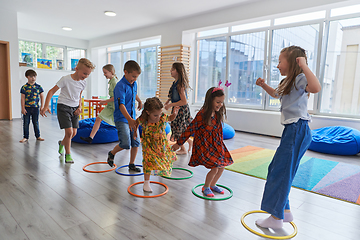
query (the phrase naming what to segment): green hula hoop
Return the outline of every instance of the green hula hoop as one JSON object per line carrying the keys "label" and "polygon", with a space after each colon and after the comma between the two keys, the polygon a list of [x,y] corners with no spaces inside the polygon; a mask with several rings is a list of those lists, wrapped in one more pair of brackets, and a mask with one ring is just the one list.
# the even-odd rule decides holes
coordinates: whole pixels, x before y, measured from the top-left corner
{"label": "green hula hoop", "polygon": [[193,172],[191,170],[183,168],[171,168],[174,169],[183,170],[188,172],[192,174],[191,175],[186,177],[176,178],[164,176],[162,176],[163,178],[175,180],[182,180],[191,178],[193,176]]}
{"label": "green hula hoop", "polygon": [[233,191],[229,188],[223,185],[217,184],[216,185],[225,189],[229,191],[230,193],[230,195],[226,197],[222,198],[218,198],[208,197],[200,195],[195,192],[195,189],[200,186],[202,186],[205,184],[200,184],[196,185],[196,186],[192,188],[192,193],[196,196],[203,199],[217,201],[225,200],[230,199],[233,195]]}

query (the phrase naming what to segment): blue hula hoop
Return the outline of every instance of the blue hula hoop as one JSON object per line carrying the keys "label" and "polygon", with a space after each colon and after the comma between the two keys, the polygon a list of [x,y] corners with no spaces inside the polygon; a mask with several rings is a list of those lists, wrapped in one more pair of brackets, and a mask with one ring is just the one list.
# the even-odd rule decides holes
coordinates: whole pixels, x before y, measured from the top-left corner
{"label": "blue hula hoop", "polygon": [[[124,176],[139,176],[144,174],[143,172],[135,174],[127,174],[119,172],[118,170],[125,167],[127,167],[130,165],[125,165],[118,167],[115,171],[116,173]],[[134,166],[143,167],[142,165],[141,165],[136,165]]]}

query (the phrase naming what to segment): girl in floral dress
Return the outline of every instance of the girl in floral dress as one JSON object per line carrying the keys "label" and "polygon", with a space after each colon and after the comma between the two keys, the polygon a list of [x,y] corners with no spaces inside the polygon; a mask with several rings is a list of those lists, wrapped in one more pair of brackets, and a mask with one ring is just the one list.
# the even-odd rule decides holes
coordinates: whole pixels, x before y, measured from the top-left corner
{"label": "girl in floral dress", "polygon": [[189,165],[194,167],[200,165],[204,166],[210,170],[206,176],[205,183],[202,189],[205,196],[210,197],[214,197],[213,191],[217,193],[224,194],[224,191],[215,185],[223,173],[225,166],[231,165],[233,161],[229,152],[223,142],[223,135],[222,124],[224,117],[226,114],[226,109],[224,103],[225,96],[222,88],[218,87],[212,87],[207,91],[204,104],[201,109],[197,114],[195,118],[173,146],[172,149],[177,150],[194,133],[194,143],[190,160]]}
{"label": "girl in floral dress", "polygon": [[[165,110],[172,108],[174,112],[174,107],[179,106],[178,114],[174,120],[170,123],[171,129],[171,134],[170,141],[176,141],[185,130],[191,122],[192,120],[189,106],[187,102],[187,89],[191,87],[189,87],[189,82],[184,65],[185,64],[178,62],[172,63],[171,75],[175,80],[172,85],[169,91],[168,98],[165,104]],[[180,150],[176,152],[179,155],[187,153],[184,146],[182,145]],[[190,152],[192,145],[192,140],[188,139],[189,148],[187,152]]]}
{"label": "girl in floral dress", "polygon": [[142,137],[141,144],[142,142],[143,163],[142,161],[144,176],[144,181],[143,190],[146,192],[152,192],[150,184],[150,175],[171,176],[173,162],[177,160],[176,154],[171,149],[171,147],[167,139],[165,129],[168,121],[174,120],[177,114],[179,107],[175,107],[173,112],[170,116],[166,114],[162,113],[163,103],[156,97],[146,99],[144,106],[144,108],[139,118],[137,118],[137,124],[142,126]]}

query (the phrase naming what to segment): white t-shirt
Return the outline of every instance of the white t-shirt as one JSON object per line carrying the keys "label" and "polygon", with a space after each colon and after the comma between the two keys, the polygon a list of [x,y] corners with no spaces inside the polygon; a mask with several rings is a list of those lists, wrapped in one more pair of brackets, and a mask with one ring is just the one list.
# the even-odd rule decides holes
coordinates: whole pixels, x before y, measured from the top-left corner
{"label": "white t-shirt", "polygon": [[75,107],[79,106],[80,96],[80,92],[84,90],[86,86],[86,80],[81,80],[77,81],[72,79],[71,75],[67,75],[63,77],[55,84],[61,89],[61,91],[58,98],[58,103],[66,105],[70,107]]}

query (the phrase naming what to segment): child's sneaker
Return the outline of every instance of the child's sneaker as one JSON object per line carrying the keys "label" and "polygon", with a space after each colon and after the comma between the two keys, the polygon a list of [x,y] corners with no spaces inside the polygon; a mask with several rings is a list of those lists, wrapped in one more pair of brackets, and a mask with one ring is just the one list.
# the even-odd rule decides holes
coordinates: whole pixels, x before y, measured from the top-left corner
{"label": "child's sneaker", "polygon": [[66,154],[65,157],[65,163],[74,163],[74,161],[71,156],[70,154]]}
{"label": "child's sneaker", "polygon": [[216,186],[210,186],[210,189],[215,192],[217,193],[224,194],[224,190],[220,188],[215,185]]}
{"label": "child's sneaker", "polygon": [[60,155],[61,153],[61,156],[64,152],[64,145],[61,144],[62,141],[60,140],[58,142],[59,146],[59,150],[58,151]]}
{"label": "child's sneaker", "polygon": [[135,166],[135,164],[129,164],[129,170],[131,170],[137,172],[141,172],[141,169]]}
{"label": "child's sneaker", "polygon": [[210,197],[214,197],[215,196],[209,187],[206,188],[202,187],[202,191],[205,196]]}
{"label": "child's sneaker", "polygon": [[80,139],[90,144],[92,143],[93,139],[94,138],[88,137],[84,137],[80,136]]}
{"label": "child's sneaker", "polygon": [[114,156],[111,152],[110,150],[108,153],[107,163],[112,167],[114,166]]}

